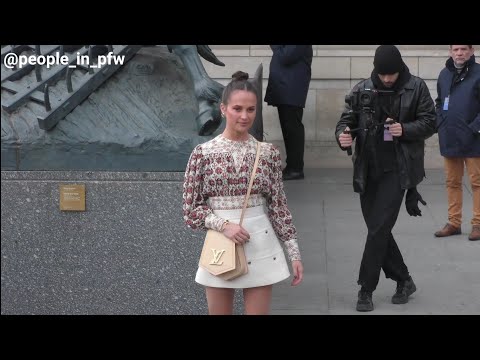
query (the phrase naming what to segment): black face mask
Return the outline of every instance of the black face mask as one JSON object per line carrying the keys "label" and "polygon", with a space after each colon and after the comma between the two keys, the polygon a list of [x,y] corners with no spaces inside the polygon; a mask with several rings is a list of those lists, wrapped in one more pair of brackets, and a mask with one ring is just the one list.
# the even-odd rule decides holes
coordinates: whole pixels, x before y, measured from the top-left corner
{"label": "black face mask", "polygon": [[391,88],[388,88],[383,84],[378,75],[379,75],[375,69],[372,71],[371,78],[375,88],[379,90],[390,90],[396,92],[391,95],[387,95],[379,96],[376,106],[376,114],[375,119],[377,123],[383,123],[387,117],[398,119],[398,113],[394,107],[394,98],[398,95],[395,93],[403,88],[406,83],[410,80],[411,75],[407,66],[404,63],[403,69],[399,73],[399,77]]}

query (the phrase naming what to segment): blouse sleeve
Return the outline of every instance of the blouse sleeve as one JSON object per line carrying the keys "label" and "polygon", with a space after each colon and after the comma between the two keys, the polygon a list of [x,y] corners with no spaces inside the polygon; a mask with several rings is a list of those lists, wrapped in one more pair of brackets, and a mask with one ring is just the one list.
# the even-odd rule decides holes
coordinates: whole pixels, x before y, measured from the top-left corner
{"label": "blouse sleeve", "polygon": [[208,195],[203,192],[203,182],[204,176],[202,166],[202,160],[203,156],[201,147],[199,144],[193,151],[189,159],[185,172],[183,190],[183,215],[186,225],[194,230],[198,229],[202,230],[213,229],[220,232],[225,220],[215,215],[207,203]]}
{"label": "blouse sleeve", "polygon": [[277,147],[271,145],[271,156],[269,160],[269,164],[271,168],[270,175],[270,182],[269,193],[267,197],[268,215],[276,234],[283,244],[288,255],[290,261],[301,260],[297,239],[297,232],[292,220],[292,216],[287,206],[287,199],[284,190],[282,176],[282,166],[280,153]]}

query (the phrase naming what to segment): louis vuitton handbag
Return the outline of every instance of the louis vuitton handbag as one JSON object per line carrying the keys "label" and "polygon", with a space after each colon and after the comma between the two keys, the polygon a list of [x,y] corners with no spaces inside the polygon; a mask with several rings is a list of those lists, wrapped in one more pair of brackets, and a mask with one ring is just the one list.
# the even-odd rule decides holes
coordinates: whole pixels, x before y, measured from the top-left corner
{"label": "louis vuitton handbag", "polygon": [[[226,280],[232,280],[244,274],[248,273],[248,268],[244,249],[243,245],[236,244],[222,233],[209,228],[206,235],[199,262],[199,266],[203,268],[212,274]],[[256,157],[242,211],[239,224],[242,225],[244,216],[257,168],[260,154],[260,142],[257,142]]]}

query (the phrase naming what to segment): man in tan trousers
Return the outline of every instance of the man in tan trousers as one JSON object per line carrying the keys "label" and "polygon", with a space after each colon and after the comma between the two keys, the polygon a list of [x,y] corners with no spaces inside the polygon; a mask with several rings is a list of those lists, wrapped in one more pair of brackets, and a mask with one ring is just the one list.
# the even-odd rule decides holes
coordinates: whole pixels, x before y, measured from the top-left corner
{"label": "man in tan trousers", "polygon": [[437,126],[441,154],[445,160],[445,169],[448,200],[448,223],[434,235],[438,237],[442,237],[461,234],[463,194],[462,189],[462,180],[464,173],[464,167],[466,167],[469,177],[473,195],[473,210],[472,229],[468,239],[473,241],[480,240],[480,64],[475,62],[474,49],[472,45],[450,45],[450,57],[447,61],[444,69],[440,72],[437,84],[438,96],[436,100]]}

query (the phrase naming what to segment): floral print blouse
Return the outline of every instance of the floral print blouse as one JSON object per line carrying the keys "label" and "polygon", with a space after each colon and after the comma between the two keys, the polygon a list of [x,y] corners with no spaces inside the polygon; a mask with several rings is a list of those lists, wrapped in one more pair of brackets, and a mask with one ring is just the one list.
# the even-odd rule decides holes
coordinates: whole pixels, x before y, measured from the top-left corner
{"label": "floral print blouse", "polygon": [[[215,214],[214,210],[223,210],[242,209],[256,155],[257,140],[249,134],[249,139],[245,141],[235,141],[227,139],[223,135],[219,135],[208,142],[196,146],[191,155],[186,168],[183,190],[183,213],[185,222],[191,229],[212,229],[220,231],[225,220]],[[301,259],[297,241],[297,232],[292,220],[292,216],[287,206],[287,201],[283,186],[280,152],[274,145],[262,142],[260,148],[260,157],[256,175],[252,188],[247,207],[261,206],[265,204],[268,210],[268,216],[277,236],[283,243],[290,261]]]}

